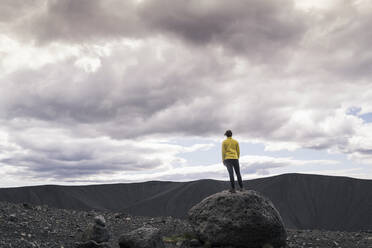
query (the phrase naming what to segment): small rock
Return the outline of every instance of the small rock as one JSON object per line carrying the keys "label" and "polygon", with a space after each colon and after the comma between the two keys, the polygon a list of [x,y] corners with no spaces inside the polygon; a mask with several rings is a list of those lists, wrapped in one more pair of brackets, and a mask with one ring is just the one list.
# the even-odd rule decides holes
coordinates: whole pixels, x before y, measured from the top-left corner
{"label": "small rock", "polygon": [[197,247],[202,245],[200,241],[197,239],[191,239],[190,242],[190,246],[193,247]]}
{"label": "small rock", "polygon": [[110,236],[107,229],[104,227],[97,225],[90,225],[84,233],[83,231],[82,240],[83,241],[87,241],[91,240],[95,241],[99,243],[108,242],[110,237]]}
{"label": "small rock", "polygon": [[165,247],[160,234],[160,230],[156,228],[150,227],[142,227],[130,232],[122,235],[119,239],[119,244],[120,248],[163,248]]}
{"label": "small rock", "polygon": [[24,203],[22,204],[25,209],[32,209],[32,206],[28,203]]}
{"label": "small rock", "polygon": [[9,221],[15,222],[16,220],[17,222],[17,218],[16,214],[10,214],[9,217]]}
{"label": "small rock", "polygon": [[96,224],[104,227],[105,225],[106,227],[106,222],[104,217],[101,215],[97,216],[96,215],[95,220],[94,218]]}
{"label": "small rock", "polygon": [[[34,248],[39,248],[40,246],[35,242],[28,241],[22,238],[19,240],[19,244],[18,242],[16,247]],[[8,247],[15,247],[13,246],[5,246]]]}
{"label": "small rock", "polygon": [[103,216],[98,216],[93,220],[95,220],[95,224],[90,224],[86,230],[81,234],[79,234],[81,242],[84,243],[90,241],[94,241],[98,243],[101,243],[108,242],[110,238],[110,235],[105,225],[107,225]]}

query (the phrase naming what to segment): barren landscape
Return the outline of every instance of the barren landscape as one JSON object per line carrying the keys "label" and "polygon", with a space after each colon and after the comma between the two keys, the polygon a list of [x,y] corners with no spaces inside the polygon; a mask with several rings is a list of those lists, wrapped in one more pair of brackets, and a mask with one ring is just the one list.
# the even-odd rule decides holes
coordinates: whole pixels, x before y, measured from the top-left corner
{"label": "barren landscape", "polygon": [[[121,234],[127,233],[140,227],[154,227],[159,229],[167,247],[187,247],[191,238],[195,237],[187,218],[187,211],[205,197],[228,188],[227,182],[212,180],[200,180],[186,183],[166,182],[152,182],[129,184],[116,184],[81,186],[61,186],[51,185],[0,189],[0,248],[17,247],[74,247],[89,224],[94,222],[94,218],[100,215],[104,216],[110,236],[109,245],[113,247],[119,247],[118,240]],[[372,231],[370,218],[369,198],[371,181],[350,178],[297,174],[287,174],[278,176],[246,181],[246,187],[257,190],[272,200],[282,216],[287,232],[287,246],[295,248],[307,247],[317,248],[339,247],[350,248],[372,248]]]}
{"label": "barren landscape", "polygon": [[[31,203],[35,205],[47,205],[54,208],[81,210],[100,210],[114,212],[123,212],[135,216],[146,216],[153,217],[170,216],[180,218],[185,218],[189,209],[206,197],[230,187],[227,182],[215,180],[199,180],[187,182],[169,182],[155,181],[140,183],[92,185],[80,186],[66,186],[48,185],[28,187],[6,188],[0,188],[0,201],[4,201],[16,203]],[[268,197],[279,211],[286,227],[293,229],[330,230],[337,231],[349,231],[372,230],[372,190],[372,181],[352,178],[301,174],[285,174],[277,176],[244,181],[245,189],[253,189]]]}
{"label": "barren landscape", "polygon": [[[53,208],[46,206],[41,206],[26,204],[17,204],[0,202],[0,247],[5,248],[21,248],[25,247],[56,248],[63,248],[74,247],[75,243],[79,241],[79,236],[97,215],[103,215],[107,222],[107,227],[111,236],[109,243],[111,247],[119,247],[118,242],[118,238],[122,234],[143,226],[148,226],[160,228],[164,240],[167,247],[180,247],[183,243],[187,245],[187,239],[192,238],[192,231],[187,220],[168,217],[149,217],[131,216],[124,213],[103,211],[79,211]],[[372,247],[372,231],[354,232],[325,231],[315,230],[301,230],[287,229],[288,238],[287,241],[288,247],[295,248],[308,247],[331,248],[335,247],[352,248],[367,248]]]}

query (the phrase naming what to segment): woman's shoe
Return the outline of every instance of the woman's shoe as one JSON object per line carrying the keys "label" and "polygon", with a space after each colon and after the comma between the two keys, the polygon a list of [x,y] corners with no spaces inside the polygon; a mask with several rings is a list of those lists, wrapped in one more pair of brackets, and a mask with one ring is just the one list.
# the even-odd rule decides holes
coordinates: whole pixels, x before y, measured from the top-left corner
{"label": "woman's shoe", "polygon": [[232,193],[236,193],[235,189],[230,189],[229,192]]}

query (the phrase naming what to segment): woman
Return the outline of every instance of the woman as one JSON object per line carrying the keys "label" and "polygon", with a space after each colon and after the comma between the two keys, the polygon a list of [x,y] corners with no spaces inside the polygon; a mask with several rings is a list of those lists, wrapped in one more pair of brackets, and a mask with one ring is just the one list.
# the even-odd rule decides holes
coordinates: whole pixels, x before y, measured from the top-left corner
{"label": "woman", "polygon": [[229,174],[231,186],[230,192],[235,193],[234,169],[238,180],[238,183],[240,187],[240,191],[244,190],[243,189],[243,185],[241,176],[240,172],[239,159],[240,155],[239,142],[234,139],[232,139],[232,132],[231,130],[227,130],[224,135],[228,137],[223,141],[222,146],[222,159],[223,163],[227,168]]}

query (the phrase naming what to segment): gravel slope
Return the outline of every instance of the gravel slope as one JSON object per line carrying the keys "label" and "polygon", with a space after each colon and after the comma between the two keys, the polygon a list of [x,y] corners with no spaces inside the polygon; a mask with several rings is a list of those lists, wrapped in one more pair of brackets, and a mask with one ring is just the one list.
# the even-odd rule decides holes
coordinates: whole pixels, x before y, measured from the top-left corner
{"label": "gravel slope", "polygon": [[[73,247],[78,238],[79,234],[91,223],[96,215],[103,215],[106,220],[108,229],[112,236],[110,242],[111,247],[118,247],[117,241],[121,233],[128,232],[144,225],[157,227],[161,230],[164,237],[179,236],[184,236],[185,233],[190,233],[191,229],[186,221],[170,217],[146,217],[132,216],[122,213],[95,211],[82,211],[59,209],[53,208],[46,206],[40,206],[25,204],[16,204],[4,202],[0,202],[0,248],[6,248],[15,247],[17,248],[30,247],[66,248]],[[316,248],[340,247],[349,248],[365,248],[372,247],[372,232],[338,232],[311,230],[296,230],[288,229],[288,247],[293,248],[309,247]],[[169,247],[177,246],[171,242],[166,244]]]}
{"label": "gravel slope", "polygon": [[[270,199],[279,211],[286,227],[294,229],[309,229],[355,231],[364,230],[372,230],[372,180],[365,180],[342,177],[296,174],[285,174],[277,176],[245,181],[245,188],[256,190]],[[51,185],[11,188],[0,188],[0,201],[19,203],[26,202],[37,205],[45,204],[58,208],[67,209],[84,210],[88,211],[94,209],[129,213],[136,216],[165,216],[184,217],[189,209],[206,197],[213,194],[229,188],[228,182],[212,180],[199,180],[190,182],[162,182],[156,181],[140,183],[73,186],[61,186]]]}

